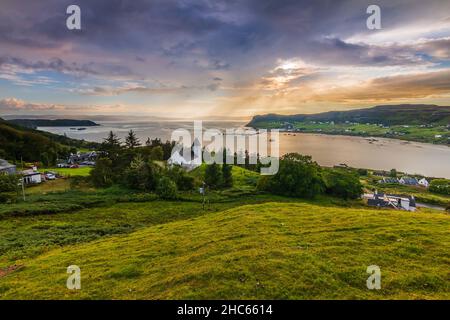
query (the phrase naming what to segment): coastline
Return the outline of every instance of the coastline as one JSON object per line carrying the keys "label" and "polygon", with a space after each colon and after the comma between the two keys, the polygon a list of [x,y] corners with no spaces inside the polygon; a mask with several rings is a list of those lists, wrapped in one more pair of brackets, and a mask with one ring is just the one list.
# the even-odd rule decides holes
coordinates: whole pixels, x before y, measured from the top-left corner
{"label": "coastline", "polygon": [[[366,138],[388,139],[393,140],[397,140],[409,142],[420,143],[431,145],[438,145],[443,146],[450,147],[450,143],[431,142],[422,140],[414,139],[409,138],[404,136],[394,137],[382,135],[370,134],[365,135],[363,134],[356,134],[341,132],[336,133],[319,131],[311,130],[303,130],[299,131],[282,129],[278,129],[280,133],[287,133],[292,135],[299,134],[313,134],[329,136],[357,137]],[[257,127],[247,126],[250,128],[257,130],[264,129],[268,130],[276,128]]]}

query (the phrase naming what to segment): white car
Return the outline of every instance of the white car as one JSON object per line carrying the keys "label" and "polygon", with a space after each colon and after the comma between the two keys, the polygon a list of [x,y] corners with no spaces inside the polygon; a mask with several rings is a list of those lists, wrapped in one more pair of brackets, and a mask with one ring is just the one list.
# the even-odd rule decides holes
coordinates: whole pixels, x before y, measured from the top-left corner
{"label": "white car", "polygon": [[46,179],[49,180],[55,180],[56,178],[57,177],[53,174],[50,173],[46,174],[45,175]]}

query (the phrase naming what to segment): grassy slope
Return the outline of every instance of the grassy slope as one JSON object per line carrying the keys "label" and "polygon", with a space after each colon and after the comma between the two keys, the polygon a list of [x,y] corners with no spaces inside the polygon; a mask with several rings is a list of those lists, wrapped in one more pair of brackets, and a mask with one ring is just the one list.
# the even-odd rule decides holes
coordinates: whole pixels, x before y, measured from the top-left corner
{"label": "grassy slope", "polygon": [[[126,299],[211,298],[297,298],[301,299],[324,298],[450,298],[449,276],[450,252],[450,216],[444,214],[416,213],[380,210],[342,208],[301,203],[268,203],[244,206],[226,211],[211,213],[184,220],[151,226],[130,234],[111,237],[85,244],[69,246],[51,251],[36,258],[23,261],[25,267],[2,278],[0,282],[0,298],[122,298]],[[74,292],[65,288],[67,266],[73,264],[80,266],[82,271],[82,290]],[[382,272],[382,291],[371,291],[366,288],[366,267],[373,264],[380,265]]]}

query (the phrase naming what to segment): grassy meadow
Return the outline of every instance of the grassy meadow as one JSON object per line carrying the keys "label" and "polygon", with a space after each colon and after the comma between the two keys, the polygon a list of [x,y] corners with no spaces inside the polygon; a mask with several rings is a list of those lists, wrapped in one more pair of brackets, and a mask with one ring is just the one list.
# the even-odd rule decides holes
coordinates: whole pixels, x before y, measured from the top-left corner
{"label": "grassy meadow", "polygon": [[[106,211],[92,211],[108,224],[112,216],[122,215],[121,221],[141,221],[142,227],[133,232],[84,240],[74,244],[60,244],[55,248],[41,254],[35,253],[17,263],[24,267],[3,277],[0,282],[0,297],[6,299],[264,299],[450,299],[449,271],[450,255],[450,215],[423,212],[417,213],[340,207],[288,202],[268,202],[197,214],[187,213],[188,208],[172,204],[151,202],[138,207],[133,204],[121,205]],[[65,288],[67,266],[75,264],[81,268],[83,289],[76,291]],[[382,290],[368,290],[366,286],[366,267],[374,264],[380,266],[382,273]],[[60,217],[46,224],[76,229],[75,234],[80,234],[77,225]],[[86,211],[77,215],[86,217],[90,214]],[[171,212],[178,212],[176,220],[171,216]]]}
{"label": "grassy meadow", "polygon": [[[206,206],[198,192],[182,192],[178,200],[163,201],[153,194],[135,192],[117,187],[102,189],[82,187],[72,189],[66,178],[27,189],[27,201],[0,205],[0,299],[371,299],[449,299],[450,231],[450,216],[443,212],[424,208],[415,213],[367,208],[360,200],[344,200],[327,196],[306,200],[276,196],[257,192],[255,188],[257,175],[253,172],[233,166],[234,188],[208,192]],[[367,265],[379,265],[382,272],[382,290],[366,289]],[[68,265],[77,265],[81,268],[82,290],[73,291],[66,289]],[[201,178],[205,167],[199,167],[191,174]]]}

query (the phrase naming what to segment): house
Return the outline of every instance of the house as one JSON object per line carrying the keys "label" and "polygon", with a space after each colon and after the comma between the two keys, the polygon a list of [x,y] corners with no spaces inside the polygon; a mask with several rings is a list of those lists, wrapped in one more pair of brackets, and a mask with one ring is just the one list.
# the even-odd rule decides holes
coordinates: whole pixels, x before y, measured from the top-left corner
{"label": "house", "polygon": [[95,163],[95,162],[97,158],[97,153],[94,151],[90,151],[92,152],[83,153],[71,154],[67,162],[69,164],[79,164],[82,162],[86,162]]}
{"label": "house", "polygon": [[420,185],[426,188],[430,187],[429,186],[429,181],[425,178],[423,178],[419,180],[418,183]]}
{"label": "house", "polygon": [[9,163],[6,160],[0,159],[0,175],[2,174],[7,175],[11,175],[16,174],[16,166]]}
{"label": "house", "polygon": [[399,210],[414,211],[416,210],[416,204],[414,196],[409,196],[391,195],[379,193],[376,192],[372,195],[368,195],[367,202],[368,206],[375,206],[381,208],[391,208]]}
{"label": "house", "polygon": [[41,173],[37,171],[32,169],[28,169],[21,172],[21,173],[23,177],[24,184],[39,184],[42,182],[42,178]]}
{"label": "house", "polygon": [[383,179],[379,181],[379,183],[390,184],[395,184],[399,183],[399,180],[397,178],[389,177],[383,177]]}
{"label": "house", "polygon": [[405,176],[399,179],[399,183],[405,185],[415,186],[419,185],[419,184],[416,178],[412,177]]}
{"label": "house", "polygon": [[381,171],[379,170],[377,171],[373,171],[373,175],[378,176],[384,176],[389,174],[389,173],[385,171]]}

